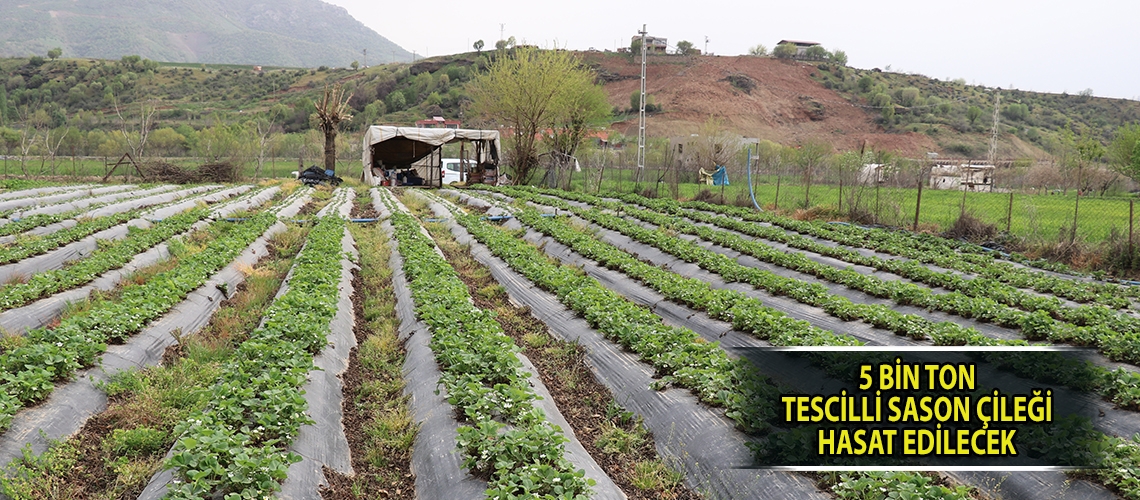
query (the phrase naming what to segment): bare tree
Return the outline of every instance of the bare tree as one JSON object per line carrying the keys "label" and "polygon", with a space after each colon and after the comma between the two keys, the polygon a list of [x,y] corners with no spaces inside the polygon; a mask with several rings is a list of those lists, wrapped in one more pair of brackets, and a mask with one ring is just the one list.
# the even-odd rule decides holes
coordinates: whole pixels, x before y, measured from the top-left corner
{"label": "bare tree", "polygon": [[336,139],[341,122],[349,122],[353,118],[349,112],[350,108],[348,102],[352,95],[347,93],[342,84],[338,83],[330,87],[326,86],[321,98],[316,104],[318,125],[320,130],[324,133],[325,142],[324,153],[324,164],[325,170],[335,172],[336,154]]}
{"label": "bare tree", "polygon": [[133,125],[124,116],[112,93],[113,106],[119,119],[120,129],[127,144],[129,153],[135,161],[140,161],[144,154],[147,140],[154,123],[154,119],[157,109],[157,99],[152,99],[140,101],[139,114],[137,124],[138,128],[137,133],[133,130]]}
{"label": "bare tree", "polygon": [[266,157],[266,152],[272,142],[272,131],[276,125],[277,115],[274,111],[270,110],[266,117],[255,119],[255,126],[258,142],[258,155],[254,178],[259,179]]}
{"label": "bare tree", "polygon": [[717,118],[710,118],[700,127],[698,137],[693,140],[688,147],[691,151],[690,157],[694,160],[699,168],[706,168],[710,170],[716,170],[718,166],[726,165],[740,149],[739,137],[733,135],[724,128],[723,121]]}
{"label": "bare tree", "polygon": [[831,154],[831,146],[826,143],[813,139],[807,141],[800,146],[796,155],[796,162],[801,169],[803,183],[805,190],[804,209],[810,208],[810,189],[818,169],[826,164]]}
{"label": "bare tree", "polygon": [[31,177],[27,167],[27,158],[38,139],[39,131],[32,123],[32,116],[27,106],[19,114],[18,118],[23,125],[20,130],[20,165],[22,173],[26,177]]}

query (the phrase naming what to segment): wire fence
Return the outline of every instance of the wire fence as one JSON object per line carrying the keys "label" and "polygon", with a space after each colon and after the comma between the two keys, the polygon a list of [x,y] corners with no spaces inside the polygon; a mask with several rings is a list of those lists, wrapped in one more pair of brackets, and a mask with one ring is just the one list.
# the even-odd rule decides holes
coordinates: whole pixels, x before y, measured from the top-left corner
{"label": "wire fence", "polygon": [[[578,156],[578,169],[570,162],[550,160],[532,181],[548,186],[589,192],[616,191],[679,199],[700,199],[742,206],[756,206],[803,218],[826,218],[992,240],[1016,240],[1026,245],[1107,244],[1123,250],[1134,249],[1140,228],[1134,195],[1113,190],[1116,184],[1100,169],[1062,171],[1054,166],[1001,164],[993,168],[961,167],[961,163],[901,160],[881,165],[858,162],[846,165],[835,156],[814,166],[778,158],[748,160],[744,153],[723,162],[729,182],[725,185],[708,185],[697,166],[667,153],[653,152],[644,170],[635,167],[635,150],[622,150],[589,149]],[[0,164],[0,176],[67,176],[79,178],[105,177],[110,172],[114,180],[139,181],[138,175],[129,164],[113,168],[119,158],[82,156],[24,157],[4,156]],[[264,157],[246,156],[229,159],[240,167],[241,176],[248,179],[292,177],[300,165],[321,164],[322,158]],[[337,157],[337,174],[348,179],[359,176],[361,168],[356,151],[345,151]],[[190,168],[204,163],[200,158],[179,157],[175,158],[147,158]]]}
{"label": "wire fence", "polygon": [[989,168],[942,161],[898,160],[885,165],[859,163],[844,169],[834,161],[814,167],[784,162],[751,162],[751,191],[747,160],[729,161],[726,165],[728,185],[710,185],[702,181],[699,169],[682,165],[650,165],[639,171],[623,152],[609,155],[589,154],[579,157],[581,169],[549,165],[539,176],[545,186],[592,192],[606,191],[635,192],[648,196],[703,200],[779,211],[799,218],[823,218],[894,227],[1027,246],[1087,244],[1107,244],[1132,250],[1138,237],[1136,196],[1112,190],[1113,186],[1098,179],[1106,174],[1099,170],[1060,172],[1061,180],[1052,184],[1033,182],[1031,171],[1049,169],[1049,165],[1016,165],[1010,162]]}
{"label": "wire fence", "polygon": [[[37,157],[0,156],[0,177],[47,177],[102,178],[110,175],[110,180],[132,182],[140,180],[138,174],[127,159],[118,165],[120,157],[100,156],[75,156]],[[221,161],[232,163],[238,167],[240,177],[246,179],[292,178],[300,166],[305,167],[312,165],[323,166],[323,158],[256,157],[243,155],[227,158]],[[358,178],[362,171],[359,155],[357,152],[354,158],[344,154],[338,155],[336,162],[338,175],[344,178]],[[158,161],[172,164],[185,168],[195,168],[212,161],[194,157],[148,157],[138,160],[140,164]]]}

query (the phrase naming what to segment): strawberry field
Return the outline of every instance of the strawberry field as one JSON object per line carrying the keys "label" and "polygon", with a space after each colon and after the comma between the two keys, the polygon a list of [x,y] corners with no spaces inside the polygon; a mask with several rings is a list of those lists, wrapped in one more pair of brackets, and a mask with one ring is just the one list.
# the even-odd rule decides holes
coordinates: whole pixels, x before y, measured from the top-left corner
{"label": "strawberry field", "polygon": [[[0,193],[0,458],[5,464],[0,493],[9,498],[828,498],[1140,498],[1140,290],[1073,274],[1048,263],[1011,260],[958,241],[856,226],[805,222],[741,208],[612,194],[593,195],[524,187],[481,187],[436,191],[357,187],[315,188],[280,182],[236,185],[58,186]],[[1052,387],[1088,407],[1095,427],[1070,419],[1022,438],[1033,456],[1063,462],[1094,458],[1105,467],[1085,470],[859,472],[852,470],[807,473],[749,467],[762,452],[802,461],[789,450],[814,436],[784,426],[776,403],[786,374],[764,371],[741,357],[741,349],[781,346],[1080,346],[1093,353],[1083,362],[1056,355],[1032,362],[988,354],[1009,378]],[[825,358],[810,373],[836,377],[843,359]]]}

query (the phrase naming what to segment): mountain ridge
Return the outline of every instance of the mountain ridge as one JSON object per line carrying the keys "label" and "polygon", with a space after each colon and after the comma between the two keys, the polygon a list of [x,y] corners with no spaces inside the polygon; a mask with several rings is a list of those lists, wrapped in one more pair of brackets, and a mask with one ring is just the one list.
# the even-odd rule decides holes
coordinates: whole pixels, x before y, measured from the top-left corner
{"label": "mountain ridge", "polygon": [[92,0],[81,2],[62,0],[31,0],[17,5],[0,6],[0,56],[42,55],[58,46],[66,57],[117,59],[125,55],[137,55],[154,61],[303,67],[330,66],[344,67],[363,58],[362,50],[368,48],[370,63],[411,61],[410,53],[353,18],[346,9],[317,0],[281,0],[273,3],[260,0],[124,0]]}

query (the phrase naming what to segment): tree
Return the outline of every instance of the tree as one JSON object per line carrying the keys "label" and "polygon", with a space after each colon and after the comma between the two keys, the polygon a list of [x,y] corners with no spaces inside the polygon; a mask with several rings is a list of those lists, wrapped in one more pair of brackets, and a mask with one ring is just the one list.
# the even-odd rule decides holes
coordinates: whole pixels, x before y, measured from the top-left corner
{"label": "tree", "polygon": [[1008,119],[1022,121],[1029,117],[1029,110],[1027,104],[1017,103],[1009,103],[1002,111],[1002,115]]}
{"label": "tree", "polygon": [[484,47],[484,41],[481,39],[474,42],[473,47],[478,53],[481,53],[482,48]]}
{"label": "tree", "polygon": [[351,97],[341,83],[336,83],[331,88],[326,85],[322,97],[315,104],[317,111],[318,128],[324,133],[325,142],[324,153],[324,166],[326,171],[335,171],[336,159],[336,137],[342,122],[349,122],[352,118],[348,101]]}
{"label": "tree", "polygon": [[506,40],[500,40],[496,41],[495,46],[497,50],[504,50],[508,47],[507,42]]}
{"label": "tree", "polygon": [[857,85],[859,89],[863,94],[869,92],[874,84],[874,79],[869,75],[864,75],[857,80]]}
{"label": "tree", "polygon": [[350,65],[351,69],[355,71],[359,69],[360,65],[359,61],[354,60]]}
{"label": "tree", "polygon": [[890,95],[886,93],[881,92],[876,94],[871,98],[870,102],[872,106],[880,109],[884,122],[888,125],[890,125],[895,113],[894,106]]}
{"label": "tree", "polygon": [[536,139],[541,130],[563,126],[574,116],[589,116],[579,108],[589,108],[593,98],[581,94],[594,92],[595,73],[582,65],[569,51],[550,51],[524,47],[507,57],[496,58],[486,70],[475,77],[468,85],[468,92],[472,99],[471,109],[475,114],[513,129],[513,134],[507,144],[514,180],[521,184],[530,182],[539,164]]}
{"label": "tree", "polygon": [[1107,150],[1107,158],[1114,169],[1120,173],[1140,183],[1140,122],[1121,126],[1116,132],[1114,137]]}
{"label": "tree", "polygon": [[51,49],[47,52],[47,57],[53,61],[59,58],[62,54],[62,49],[58,47]]}
{"label": "tree", "polygon": [[204,128],[199,132],[194,151],[195,156],[200,157],[205,161],[214,163],[234,160],[246,152],[245,149],[252,143],[248,138],[248,132],[244,127],[238,124],[231,124],[217,123],[210,127]]}
{"label": "tree", "polygon": [[848,61],[848,55],[843,51],[837,49],[831,53],[830,60],[836,64],[840,66],[846,66]]}
{"label": "tree", "polygon": [[635,56],[640,55],[642,42],[640,38],[635,38],[631,40],[630,49],[630,53]]}
{"label": "tree", "polygon": [[124,116],[112,93],[112,102],[120,123],[120,130],[133,158],[137,161],[143,157],[149,136],[153,127],[157,110],[157,99],[139,101],[138,127],[136,132],[133,127]]}
{"label": "tree", "polygon": [[798,149],[795,160],[798,166],[802,169],[803,183],[805,190],[804,208],[810,208],[810,190],[814,177],[815,172],[826,163],[831,153],[831,146],[826,143],[813,139],[802,144]]}
{"label": "tree", "polygon": [[966,117],[972,127],[975,123],[982,115],[982,110],[977,106],[969,106],[966,113]]}
{"label": "tree", "polygon": [[900,105],[907,107],[915,106],[920,96],[920,90],[914,87],[907,87],[900,90],[898,94],[898,101]]}
{"label": "tree", "polygon": [[392,92],[387,96],[386,103],[387,107],[390,112],[397,112],[406,108],[406,100],[402,92]]}
{"label": "tree", "polygon": [[740,137],[730,133],[725,129],[723,120],[712,116],[700,128],[696,137],[692,138],[686,147],[688,156],[692,159],[696,166],[709,172],[714,172],[719,166],[726,165],[740,150]]}
{"label": "tree", "polygon": [[255,179],[259,178],[265,162],[267,149],[272,146],[273,138],[272,134],[278,119],[282,116],[276,112],[272,107],[267,113],[253,120],[253,130],[256,134],[257,145],[258,149],[257,165],[254,177]]}
{"label": "tree", "polygon": [[768,50],[766,46],[762,44],[757,44],[749,49],[748,54],[752,56],[768,56]]}
{"label": "tree", "polygon": [[[605,90],[591,78],[576,78],[566,83],[568,87],[561,89],[568,94],[568,98],[560,113],[554,115],[551,120],[550,132],[544,134],[544,143],[549,149],[550,155],[559,172],[574,167],[579,149],[583,142],[590,126],[606,125],[610,116],[610,108]],[[565,179],[569,184],[572,174]],[[559,177],[553,177],[551,181],[557,181]]]}
{"label": "tree", "polygon": [[682,40],[677,42],[676,49],[676,53],[680,55],[691,55],[696,52],[692,43],[686,40]]}
{"label": "tree", "polygon": [[819,45],[812,45],[805,50],[805,58],[812,60],[825,60],[830,58],[830,54],[823,46]]}
{"label": "tree", "polygon": [[152,133],[148,141],[152,151],[156,151],[158,155],[175,156],[181,155],[186,148],[187,138],[170,127],[165,127],[156,130]]}
{"label": "tree", "polygon": [[1070,244],[1075,240],[1079,210],[1079,203],[1082,192],[1087,191],[1089,187],[1091,176],[1084,175],[1084,169],[1102,158],[1106,151],[1100,140],[1092,136],[1088,129],[1084,130],[1079,137],[1075,137],[1070,127],[1067,125],[1061,132],[1061,137],[1063,161],[1070,169],[1075,166],[1076,170],[1076,179],[1077,195],[1074,202],[1074,214],[1073,221],[1070,231]]}
{"label": "tree", "polygon": [[795,57],[798,53],[798,49],[795,44],[789,43],[784,43],[776,46],[776,47],[773,51],[774,56],[781,59],[790,59]]}

